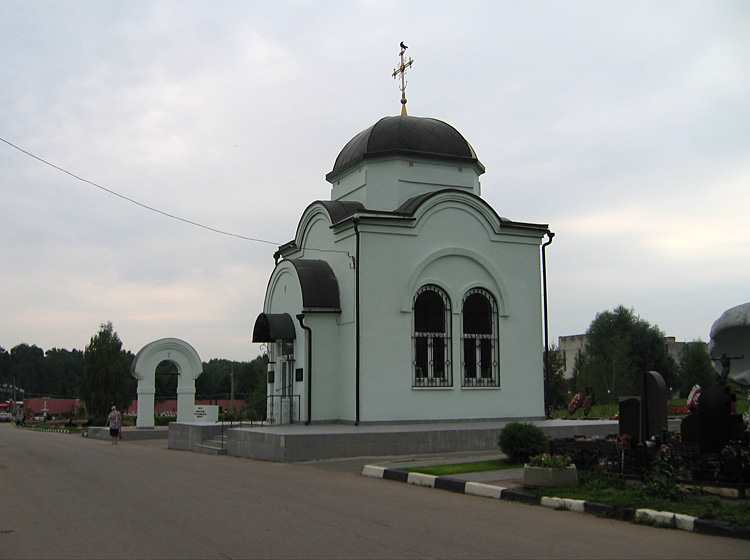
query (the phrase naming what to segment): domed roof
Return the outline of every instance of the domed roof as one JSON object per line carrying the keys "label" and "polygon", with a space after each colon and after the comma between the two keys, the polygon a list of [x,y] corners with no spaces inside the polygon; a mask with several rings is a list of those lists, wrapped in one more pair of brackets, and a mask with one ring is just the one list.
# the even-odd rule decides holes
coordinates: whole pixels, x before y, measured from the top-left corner
{"label": "domed roof", "polygon": [[433,159],[451,160],[477,164],[483,172],[484,170],[472,147],[460,133],[450,125],[438,119],[402,115],[383,118],[367,129],[359,133],[346,144],[338,156],[331,172],[326,175],[328,180],[366,159],[401,154]]}

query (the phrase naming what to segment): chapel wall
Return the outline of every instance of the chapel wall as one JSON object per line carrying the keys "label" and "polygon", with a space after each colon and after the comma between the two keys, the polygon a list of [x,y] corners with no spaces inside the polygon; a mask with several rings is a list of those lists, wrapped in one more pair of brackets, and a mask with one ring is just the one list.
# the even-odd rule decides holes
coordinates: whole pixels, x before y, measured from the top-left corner
{"label": "chapel wall", "polygon": [[[372,228],[363,232],[362,253],[363,260],[362,315],[367,318],[362,327],[362,394],[366,396],[362,404],[362,421],[468,419],[543,416],[542,353],[538,239],[517,243],[505,243],[490,239],[479,218],[466,210],[454,209],[431,212],[430,223],[421,224],[419,236],[410,235],[414,230],[392,230]],[[450,296],[452,311],[452,388],[412,388],[413,318],[410,305],[403,310],[404,288],[412,282],[413,266],[433,253],[445,254],[423,269],[412,289],[431,283],[439,286]],[[500,317],[500,388],[461,389],[461,305],[465,292],[472,287],[483,286],[501,301],[498,285],[505,286],[510,301],[504,301],[505,306],[516,311],[507,317]],[[500,278],[495,278],[485,265],[466,254],[482,255],[498,267]]]}

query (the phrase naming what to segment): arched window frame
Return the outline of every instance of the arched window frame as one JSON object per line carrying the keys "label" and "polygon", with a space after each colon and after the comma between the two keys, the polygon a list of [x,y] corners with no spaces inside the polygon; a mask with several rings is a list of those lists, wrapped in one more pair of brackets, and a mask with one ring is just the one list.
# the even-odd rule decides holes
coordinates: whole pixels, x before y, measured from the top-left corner
{"label": "arched window frame", "polygon": [[[462,325],[461,348],[462,355],[461,366],[461,381],[462,387],[472,388],[495,387],[500,387],[499,354],[499,318],[497,302],[491,293],[481,288],[475,288],[466,293],[462,301]],[[476,325],[478,319],[467,317],[466,303],[470,297],[477,295],[484,297],[489,307],[489,316],[485,320],[490,324],[484,324],[482,328],[476,330],[484,332],[468,332],[467,322]]]}
{"label": "arched window frame", "polygon": [[[413,388],[437,388],[452,387],[451,336],[452,329],[451,324],[452,318],[450,300],[446,293],[436,285],[425,285],[416,292],[412,304],[413,326],[413,339],[412,384]],[[442,329],[416,330],[427,318],[418,316],[422,311],[418,307],[418,301],[422,295],[429,292],[439,297],[442,302]]]}

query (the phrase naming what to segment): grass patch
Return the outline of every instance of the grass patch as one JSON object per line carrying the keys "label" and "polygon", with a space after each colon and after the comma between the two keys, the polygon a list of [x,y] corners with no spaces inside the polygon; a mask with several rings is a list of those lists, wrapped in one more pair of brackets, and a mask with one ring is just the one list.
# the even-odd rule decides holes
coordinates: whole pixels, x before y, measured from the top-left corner
{"label": "grass patch", "polygon": [[[579,472],[579,486],[532,489],[524,489],[524,492],[540,496],[550,496],[594,502],[613,506],[621,510],[629,508],[636,509],[644,508],[688,515],[699,518],[728,522],[741,527],[750,527],[750,500],[725,498],[702,492],[699,488],[687,489],[680,500],[670,500],[656,497],[648,493],[640,483],[628,483],[619,477],[597,473]],[[510,463],[507,458],[498,460],[418,467],[402,470],[436,476],[446,476],[476,472],[522,468],[524,464]]]}
{"label": "grass patch", "polygon": [[628,484],[617,477],[604,477],[600,475],[584,472],[579,472],[580,485],[569,487],[559,487],[552,489],[524,489],[525,492],[541,496],[553,495],[559,498],[577,499],[609,505],[622,509],[629,508],[636,509],[645,508],[689,515],[704,519],[709,519],[728,522],[738,526],[750,526],[750,500],[723,498],[702,492],[699,488],[685,491],[683,497],[678,500],[670,500],[656,497],[644,491],[643,485],[639,483]]}
{"label": "grass patch", "polygon": [[[619,412],[619,403],[611,403],[607,404],[595,404],[592,408],[588,416],[590,418],[610,418]],[[553,411],[552,418],[583,418],[584,414],[581,407],[572,417],[568,412],[567,407]],[[736,410],[736,414],[743,414],[747,412],[749,407],[748,400],[744,394],[737,393]],[[668,406],[686,406],[686,398],[670,399],[667,404]]]}
{"label": "grass patch", "polygon": [[443,465],[437,465],[411,468],[409,469],[402,469],[408,472],[413,472],[436,476],[447,476],[475,472],[482,472],[498,470],[503,470],[523,467],[523,464],[509,462],[507,459],[497,459],[499,460],[464,463]]}

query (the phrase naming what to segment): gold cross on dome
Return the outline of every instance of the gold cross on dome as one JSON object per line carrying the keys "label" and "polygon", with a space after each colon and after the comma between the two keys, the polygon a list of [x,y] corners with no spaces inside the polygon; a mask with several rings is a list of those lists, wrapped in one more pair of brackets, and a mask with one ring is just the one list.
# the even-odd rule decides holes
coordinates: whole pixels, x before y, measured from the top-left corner
{"label": "gold cross on dome", "polygon": [[395,79],[400,75],[401,83],[399,87],[401,94],[401,102],[402,106],[401,115],[407,115],[406,105],[407,101],[405,94],[405,91],[407,83],[405,79],[406,70],[411,67],[413,63],[411,56],[406,62],[404,58],[405,52],[407,48],[403,41],[399,44],[401,48],[400,53],[400,65],[395,68],[391,76]]}

